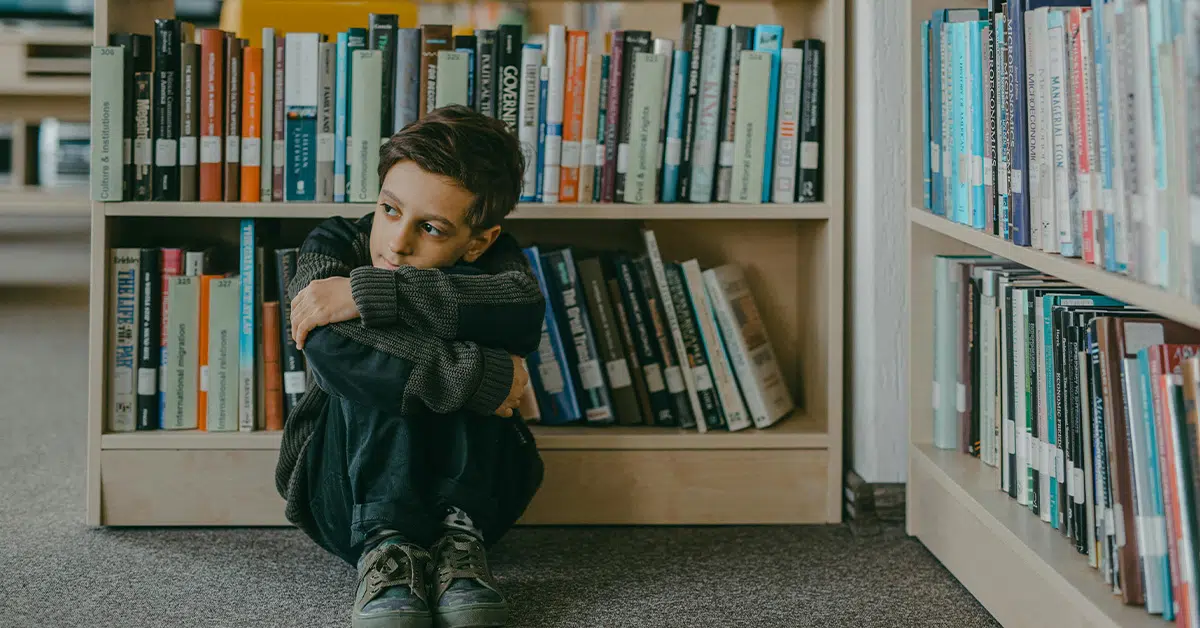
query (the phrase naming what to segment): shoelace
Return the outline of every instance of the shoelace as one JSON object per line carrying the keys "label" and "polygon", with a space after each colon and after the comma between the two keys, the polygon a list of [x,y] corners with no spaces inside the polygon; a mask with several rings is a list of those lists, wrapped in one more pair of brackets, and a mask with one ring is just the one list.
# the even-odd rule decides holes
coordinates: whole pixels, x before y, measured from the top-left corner
{"label": "shoelace", "polygon": [[391,544],[382,548],[378,556],[377,555],[364,575],[381,588],[399,585],[411,585],[413,581],[413,572],[411,558],[400,545]]}
{"label": "shoelace", "polygon": [[477,540],[458,535],[453,535],[444,538],[441,542],[438,553],[440,558],[438,566],[439,579],[443,582],[459,578],[486,578],[486,565],[481,554],[476,549]]}

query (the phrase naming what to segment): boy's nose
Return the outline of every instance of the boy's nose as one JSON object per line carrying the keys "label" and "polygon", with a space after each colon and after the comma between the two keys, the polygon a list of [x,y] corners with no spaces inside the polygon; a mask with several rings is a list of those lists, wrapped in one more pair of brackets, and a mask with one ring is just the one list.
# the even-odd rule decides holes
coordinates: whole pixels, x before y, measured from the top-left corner
{"label": "boy's nose", "polygon": [[416,236],[416,226],[406,221],[397,227],[400,227],[394,232],[389,244],[389,248],[395,253],[399,255],[411,255]]}

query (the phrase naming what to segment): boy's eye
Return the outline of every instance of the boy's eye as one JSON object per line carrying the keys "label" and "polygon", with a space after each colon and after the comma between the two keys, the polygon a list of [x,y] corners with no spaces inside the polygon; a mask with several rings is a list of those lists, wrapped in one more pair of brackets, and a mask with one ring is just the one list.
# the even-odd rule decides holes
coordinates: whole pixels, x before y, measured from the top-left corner
{"label": "boy's eye", "polygon": [[395,207],[392,206],[385,203],[382,206],[386,214],[390,216],[399,216],[399,210]]}
{"label": "boy's eye", "polygon": [[436,236],[444,235],[442,231],[432,224],[427,222],[422,224],[422,227],[426,232]]}

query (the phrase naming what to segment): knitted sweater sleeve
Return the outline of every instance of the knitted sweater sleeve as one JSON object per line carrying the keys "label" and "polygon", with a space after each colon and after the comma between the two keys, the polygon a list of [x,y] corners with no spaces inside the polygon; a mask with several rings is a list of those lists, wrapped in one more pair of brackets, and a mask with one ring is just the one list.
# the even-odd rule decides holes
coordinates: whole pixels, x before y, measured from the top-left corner
{"label": "knitted sweater sleeve", "polygon": [[475,264],[445,269],[420,269],[409,267],[390,270],[364,266],[353,269],[350,274],[352,293],[364,324],[370,327],[402,326],[429,333],[441,339],[473,341],[488,346],[501,348],[512,354],[526,355],[536,350],[545,313],[545,300],[530,266],[516,241],[507,234],[502,234]]}
{"label": "knitted sweater sleeve", "polygon": [[[317,381],[331,393],[359,402],[408,414],[421,406],[441,414],[463,409],[482,414],[491,414],[506,397],[512,385],[512,361],[503,349],[488,347],[475,342],[446,340],[425,332],[403,327],[370,327],[356,320],[331,324],[314,330],[305,344],[304,354]],[[296,274],[288,289],[289,300],[313,280],[336,276],[348,277],[354,268],[369,259],[367,237],[346,219],[334,218],[319,225],[305,241],[298,256]]]}

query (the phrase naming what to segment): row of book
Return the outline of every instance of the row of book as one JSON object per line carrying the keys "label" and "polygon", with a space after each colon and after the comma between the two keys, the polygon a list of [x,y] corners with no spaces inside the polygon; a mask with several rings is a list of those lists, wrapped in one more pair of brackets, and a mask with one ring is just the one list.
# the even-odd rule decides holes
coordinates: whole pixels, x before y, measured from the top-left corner
{"label": "row of book", "polygon": [[1017,264],[993,257],[942,256],[935,258],[933,445],[963,451],[995,469],[996,486],[1064,537],[1127,605],[1144,605],[1147,612],[1187,626],[1200,626],[1200,584],[1193,576],[1200,560],[1197,497],[1200,487],[1200,331]]}
{"label": "row of book", "polygon": [[[717,5],[685,2],[680,42],[637,29],[595,34],[558,25],[524,39],[522,26],[505,24],[463,35],[444,23],[402,29],[395,14],[369,14],[368,26],[338,33],[334,42],[317,33],[279,33],[264,27],[259,47],[229,32],[170,19],[156,20],[154,34],[118,33],[93,50],[92,196],[95,200],[375,202],[379,184],[378,144],[433,109],[458,104],[502,120],[519,139],[526,160],[521,203],[656,202],[817,202],[822,198],[823,42],[813,39],[797,40],[787,49],[781,25],[716,26]],[[604,37],[603,52],[592,52],[591,37]]]}
{"label": "row of book", "polygon": [[1190,226],[1200,211],[1200,87],[1200,3],[1180,0],[991,0],[987,9],[944,9],[935,11],[921,29],[924,151],[924,208],[1021,245],[1082,260],[1200,301],[1200,243]]}
{"label": "row of book", "polygon": [[[636,254],[609,252],[588,256],[576,263],[572,248],[524,249],[548,301],[539,349],[525,358],[531,376],[528,397],[521,410],[526,419],[552,425],[579,423],[672,426],[700,431],[770,426],[789,413],[794,405],[741,268],[730,264],[703,271],[695,259],[678,264],[661,257],[652,231],[645,231],[646,250]],[[159,429],[217,431],[278,430],[309,384],[305,361],[290,335],[290,307],[286,289],[295,272],[297,249],[270,247],[279,239],[271,221],[243,219],[238,246],[111,248],[109,432]]]}

